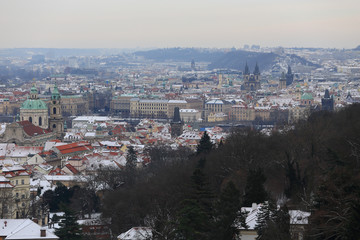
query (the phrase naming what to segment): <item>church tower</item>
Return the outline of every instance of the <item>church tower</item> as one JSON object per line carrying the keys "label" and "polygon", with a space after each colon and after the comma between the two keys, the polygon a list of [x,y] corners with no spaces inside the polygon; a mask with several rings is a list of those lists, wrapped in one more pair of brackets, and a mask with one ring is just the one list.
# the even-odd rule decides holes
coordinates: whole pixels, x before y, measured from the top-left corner
{"label": "church tower", "polygon": [[324,98],[321,99],[322,105],[321,109],[327,111],[333,111],[334,109],[334,100],[332,96],[331,97],[328,89],[325,90]]}
{"label": "church tower", "polygon": [[294,74],[292,74],[292,71],[290,66],[288,66],[288,71],[286,75],[286,86],[288,86],[292,84],[293,82]]}
{"label": "church tower", "polygon": [[279,82],[279,89],[285,89],[287,85],[286,83],[286,79],[285,74],[283,71],[280,79]]}
{"label": "church tower", "polygon": [[48,129],[48,108],[45,102],[38,98],[38,91],[34,84],[30,91],[30,96],[27,100],[23,102],[20,108],[20,121],[28,121],[35,125],[44,129]]}
{"label": "church tower", "polygon": [[253,74],[250,74],[249,68],[247,64],[247,62],[245,68],[243,75],[244,77],[244,82],[241,89],[247,91],[255,91],[261,88],[260,83],[260,72],[259,67],[257,63],[256,64]]}
{"label": "church tower", "polygon": [[254,75],[255,79],[256,82],[260,82],[260,72],[259,67],[257,61],[256,64],[254,71]]}
{"label": "church tower", "polygon": [[245,82],[249,81],[250,75],[249,67],[248,66],[247,61],[246,63],[244,73],[243,72],[244,78],[244,82]]}
{"label": "church tower", "polygon": [[183,122],[181,120],[180,116],[179,107],[175,107],[174,110],[174,116],[171,122],[170,121],[171,131],[171,136],[175,138],[176,137],[180,136],[183,132]]}
{"label": "church tower", "polygon": [[64,121],[62,116],[61,105],[61,97],[56,84],[55,84],[51,97],[51,101],[49,106],[50,112],[49,123],[49,127],[52,131],[56,133],[57,138],[59,138],[63,137],[64,129]]}

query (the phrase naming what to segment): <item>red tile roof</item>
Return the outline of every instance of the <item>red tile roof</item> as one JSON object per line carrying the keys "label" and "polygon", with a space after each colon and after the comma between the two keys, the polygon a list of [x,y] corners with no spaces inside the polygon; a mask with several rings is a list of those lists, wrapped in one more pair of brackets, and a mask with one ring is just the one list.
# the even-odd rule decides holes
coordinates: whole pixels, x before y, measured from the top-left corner
{"label": "red tile roof", "polygon": [[55,147],[60,151],[60,152],[62,155],[72,153],[80,152],[91,151],[93,148],[90,143],[84,142],[79,142],[75,143],[72,143],[64,145],[58,146]]}
{"label": "red tile roof", "polygon": [[40,127],[36,126],[30,122],[28,121],[21,121],[16,123],[20,124],[22,126],[26,134],[30,136],[40,135],[50,133],[50,131],[45,129],[43,129]]}
{"label": "red tile roof", "polygon": [[74,174],[78,174],[80,172],[70,164],[66,164],[65,166]]}

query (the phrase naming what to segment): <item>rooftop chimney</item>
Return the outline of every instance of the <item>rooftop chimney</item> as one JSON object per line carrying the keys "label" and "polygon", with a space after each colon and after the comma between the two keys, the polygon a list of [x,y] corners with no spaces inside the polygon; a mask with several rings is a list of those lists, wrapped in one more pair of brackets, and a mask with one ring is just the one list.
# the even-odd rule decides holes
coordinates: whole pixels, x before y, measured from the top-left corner
{"label": "rooftop chimney", "polygon": [[258,207],[256,203],[252,203],[252,210],[256,210],[257,208]]}
{"label": "rooftop chimney", "polygon": [[46,237],[46,229],[40,229],[40,237]]}

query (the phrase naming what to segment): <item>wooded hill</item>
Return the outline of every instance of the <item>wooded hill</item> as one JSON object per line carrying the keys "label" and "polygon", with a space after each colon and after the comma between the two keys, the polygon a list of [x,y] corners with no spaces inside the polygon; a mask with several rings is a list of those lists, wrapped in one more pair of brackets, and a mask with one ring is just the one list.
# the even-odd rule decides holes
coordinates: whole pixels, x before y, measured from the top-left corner
{"label": "wooded hill", "polygon": [[[232,227],[235,219],[242,225],[244,217],[237,213],[241,206],[249,206],[253,202],[260,203],[268,200],[291,209],[299,209],[312,212],[307,234],[308,239],[358,239],[360,232],[360,105],[353,105],[337,112],[316,112],[306,121],[301,122],[293,127],[285,126],[275,131],[269,136],[250,129],[233,132],[229,138],[218,146],[213,146],[205,133],[198,147],[196,155],[186,148],[174,150],[166,146],[158,146],[148,149],[152,161],[146,168],[139,170],[132,169],[111,191],[106,191],[102,201],[104,216],[112,218],[112,227],[115,234],[123,232],[135,226],[148,226],[153,228],[156,239],[232,239],[237,230]],[[283,239],[288,239],[288,233],[285,233]],[[278,229],[270,231],[284,231]]]}

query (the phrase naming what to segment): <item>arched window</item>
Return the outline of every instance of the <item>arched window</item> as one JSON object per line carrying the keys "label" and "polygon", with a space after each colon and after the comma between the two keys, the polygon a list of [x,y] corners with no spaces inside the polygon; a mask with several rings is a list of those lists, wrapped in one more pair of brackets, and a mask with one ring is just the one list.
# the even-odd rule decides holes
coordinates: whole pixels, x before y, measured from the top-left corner
{"label": "arched window", "polygon": [[39,126],[42,126],[42,117],[39,117]]}
{"label": "arched window", "polygon": [[54,106],[53,110],[53,114],[56,114],[56,108]]}
{"label": "arched window", "polygon": [[54,130],[56,128],[56,124],[53,124],[52,128],[53,126]]}
{"label": "arched window", "polygon": [[29,122],[33,123],[32,122],[32,117],[29,117]]}

